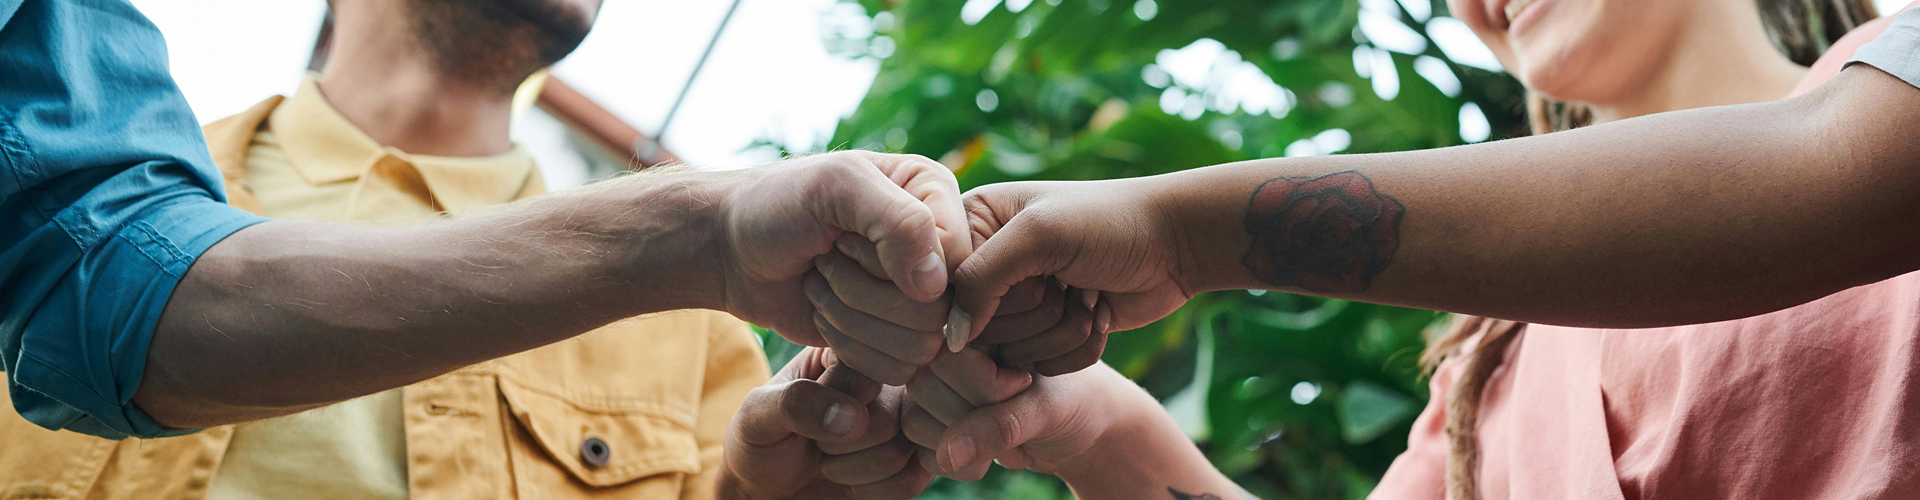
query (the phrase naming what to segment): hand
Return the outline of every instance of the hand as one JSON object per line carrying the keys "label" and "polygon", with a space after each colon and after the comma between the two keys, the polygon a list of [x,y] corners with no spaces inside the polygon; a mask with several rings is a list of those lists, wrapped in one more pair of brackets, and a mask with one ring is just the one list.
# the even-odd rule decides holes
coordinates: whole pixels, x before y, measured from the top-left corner
{"label": "hand", "polygon": [[971,319],[994,314],[1013,285],[1036,276],[1051,276],[1072,287],[1100,291],[1092,317],[1092,333],[1103,340],[1107,332],[1141,327],[1172,312],[1194,295],[1182,282],[1180,251],[1167,218],[1146,194],[1153,190],[1134,179],[1084,182],[1020,182],[985,186],[967,193],[964,203],[975,250],[954,272],[956,314],[951,323],[974,339],[989,324]]}
{"label": "hand", "polygon": [[[987,372],[992,366],[964,359],[943,370],[934,370],[938,377],[918,377],[909,389],[913,397],[901,416],[902,430],[914,443],[926,448],[919,452],[921,465],[943,476],[968,481],[980,479],[994,460],[1009,468],[1024,468],[1046,473],[1059,473],[1076,465],[1094,466],[1103,461],[1086,453],[1098,443],[1115,437],[1112,431],[1160,412],[1157,402],[1131,382],[1102,363],[1070,375],[1033,379],[1030,386],[999,403],[969,406],[965,400],[954,402],[953,398],[927,399],[922,394],[957,394],[962,398],[984,401],[1007,395],[1003,391],[1017,386],[1007,374]],[[940,385],[949,380],[961,382],[948,386]]]}
{"label": "hand", "polygon": [[[951,309],[945,298],[923,303],[901,293],[896,285],[883,279],[875,244],[847,233],[835,242],[838,250],[815,258],[815,272],[806,276],[805,291],[815,311],[815,326],[842,361],[866,375],[889,385],[904,385],[944,347],[942,333]],[[1079,370],[1096,361],[1104,347],[1105,337],[1091,335],[1091,302],[1097,295],[1067,290],[1045,278],[1032,278],[1012,287],[998,317],[976,343],[1005,345],[995,347],[1003,362],[1049,375]],[[1073,302],[1067,300],[1068,294],[1080,297]]]}
{"label": "hand", "polygon": [[792,342],[813,346],[829,345],[814,326],[813,309],[803,292],[803,279],[816,257],[831,252],[836,238],[846,232],[874,242],[878,265],[904,295],[922,303],[940,299],[947,286],[948,262],[958,262],[972,246],[965,236],[956,180],[943,165],[923,157],[848,151],[799,158],[734,175],[738,182],[723,199],[727,256],[723,269],[724,309],[744,319],[773,329]]}
{"label": "hand", "polygon": [[[960,409],[920,398],[922,394],[950,390],[967,398],[991,398],[1018,385],[984,360],[962,362],[933,372],[938,376],[914,380],[963,381],[950,387],[909,386],[913,399],[902,414],[902,431],[917,444],[932,448],[918,451],[920,466],[957,480],[974,480],[982,477],[992,463],[1059,475],[1079,498],[1121,499],[1212,498],[1253,498],[1216,469],[1150,395],[1104,364],[1063,376],[1039,379],[1010,399],[953,416]],[[983,388],[993,391],[975,394]]]}
{"label": "hand", "polygon": [[919,371],[907,385],[909,399],[902,414],[902,429],[912,421],[920,431],[926,447],[918,452],[922,467],[951,478],[969,481],[976,480],[985,474],[989,464],[985,462],[962,468],[942,469],[933,452],[939,433],[945,426],[959,421],[979,409],[1004,402],[1028,389],[1034,382],[1032,374],[1024,370],[1000,366],[980,347],[970,346],[958,352],[943,353]]}
{"label": "hand", "polygon": [[898,433],[897,416],[904,395],[898,387],[883,387],[838,363],[828,350],[809,348],[802,351],[765,386],[751,391],[731,424],[724,445],[718,489],[720,499],[847,498],[912,498],[930,483],[932,476],[912,459],[915,448]]}

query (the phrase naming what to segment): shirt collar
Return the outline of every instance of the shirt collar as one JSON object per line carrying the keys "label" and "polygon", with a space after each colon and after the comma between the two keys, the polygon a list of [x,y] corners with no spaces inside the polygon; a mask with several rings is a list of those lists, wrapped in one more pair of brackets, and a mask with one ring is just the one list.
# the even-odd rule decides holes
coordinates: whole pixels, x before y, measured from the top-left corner
{"label": "shirt collar", "polygon": [[428,192],[422,194],[441,211],[455,212],[513,201],[529,187],[530,177],[538,174],[530,154],[518,143],[505,153],[482,157],[450,157],[410,154],[395,148],[381,145],[342,116],[323,96],[314,77],[310,75],[302,81],[299,89],[268,118],[268,125],[280,142],[294,171],[310,184],[316,185],[359,180],[373,166],[390,156],[418,172]]}

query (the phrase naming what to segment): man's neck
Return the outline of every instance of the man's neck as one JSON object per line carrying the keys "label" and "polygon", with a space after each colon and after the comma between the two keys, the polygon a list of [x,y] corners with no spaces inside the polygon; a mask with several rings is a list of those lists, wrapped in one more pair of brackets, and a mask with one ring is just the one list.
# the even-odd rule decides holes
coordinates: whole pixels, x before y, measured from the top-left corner
{"label": "man's neck", "polygon": [[[1770,101],[1785,98],[1804,76],[1807,69],[1794,63],[1774,48],[1759,20],[1755,7],[1730,12],[1698,12],[1693,22],[1656,69],[1645,81],[1612,97],[1591,102],[1595,124],[1650,114],[1685,109]],[[1724,2],[1703,2],[1702,5],[1720,5]]]}
{"label": "man's neck", "polygon": [[511,84],[479,85],[448,77],[436,71],[431,63],[420,58],[390,55],[400,51],[378,50],[370,51],[356,50],[347,53],[335,52],[317,81],[324,98],[350,122],[380,144],[414,154],[440,156],[485,156],[503,153],[511,149],[509,134],[512,100]]}

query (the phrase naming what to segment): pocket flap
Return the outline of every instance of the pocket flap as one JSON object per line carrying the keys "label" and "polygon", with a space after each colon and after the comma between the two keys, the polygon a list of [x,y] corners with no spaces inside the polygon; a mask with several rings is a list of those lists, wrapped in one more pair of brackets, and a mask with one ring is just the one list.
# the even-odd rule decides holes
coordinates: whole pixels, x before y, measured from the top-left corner
{"label": "pocket flap", "polygon": [[692,415],[628,401],[588,401],[557,395],[521,384],[502,376],[499,380],[500,390],[513,416],[554,460],[581,482],[596,487],[611,486],[662,473],[696,474],[700,469],[698,444],[692,429]]}

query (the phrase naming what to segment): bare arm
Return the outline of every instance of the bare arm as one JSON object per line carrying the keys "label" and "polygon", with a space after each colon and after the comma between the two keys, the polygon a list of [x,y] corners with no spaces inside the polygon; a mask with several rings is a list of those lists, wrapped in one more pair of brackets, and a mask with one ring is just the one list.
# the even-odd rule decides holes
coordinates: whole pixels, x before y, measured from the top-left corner
{"label": "bare arm", "polygon": [[[916,444],[929,449],[922,460],[944,476],[965,481],[981,479],[990,464],[1056,474],[1081,498],[1159,500],[1240,500],[1253,498],[1216,469],[1151,395],[1105,364],[1096,363],[1084,370],[1058,376],[1037,378],[1013,396],[997,403],[974,406],[913,398],[901,417],[901,432]],[[973,393],[995,384],[997,368],[980,353],[981,363],[961,363],[936,376],[918,378],[908,390],[928,394],[952,391]],[[980,352],[972,347],[960,354]]]}
{"label": "bare arm", "polygon": [[1154,177],[1068,186],[1044,183],[991,186],[971,192],[967,200],[974,230],[994,233],[957,272],[958,303],[970,313],[990,309],[1006,285],[1029,275],[1056,274],[1069,284],[1103,291],[1103,307],[1118,330],[1144,325],[1201,290],[1266,288],[1555,324],[1624,327],[1682,324],[1736,318],[1776,310],[1920,268],[1920,233],[1910,231],[1920,217],[1920,92],[1871,67],[1856,66],[1822,89],[1793,100],[1662,114],[1545,136],[1429,151],[1243,162]]}
{"label": "bare arm", "polygon": [[1088,451],[1061,467],[1056,473],[1081,498],[1160,500],[1258,500],[1217,470],[1158,403],[1127,379],[1102,365],[1080,373],[1099,373],[1105,378],[1106,390],[1119,394],[1109,408],[1122,414]]}
{"label": "bare arm", "polygon": [[[950,173],[925,158],[842,153],[808,158],[747,172],[674,174],[530,200],[495,212],[414,228],[389,229],[287,221],[267,222],[236,233],[204,254],[180,282],[156,329],[135,403],[170,427],[201,427],[281,415],[412,383],[471,364],[556,342],[624,317],[681,308],[717,308],[770,327],[798,342],[820,344],[800,282],[813,257],[828,252],[840,232],[858,232],[878,242],[891,272],[904,277],[903,293],[931,301],[945,285],[944,265],[922,273],[915,265],[928,258],[940,261],[940,229],[957,216]],[[944,185],[949,208],[929,208],[926,194],[904,190]]]}

